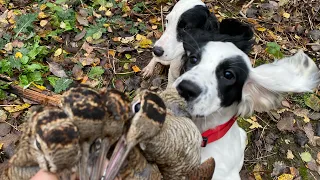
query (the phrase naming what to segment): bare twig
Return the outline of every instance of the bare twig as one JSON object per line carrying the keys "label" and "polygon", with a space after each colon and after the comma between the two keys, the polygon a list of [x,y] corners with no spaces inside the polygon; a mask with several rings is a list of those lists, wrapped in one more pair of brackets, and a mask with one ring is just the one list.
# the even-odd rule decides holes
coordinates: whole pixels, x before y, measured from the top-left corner
{"label": "bare twig", "polygon": [[164,25],[163,12],[163,6],[161,4],[161,16],[162,28],[162,32],[164,32]]}

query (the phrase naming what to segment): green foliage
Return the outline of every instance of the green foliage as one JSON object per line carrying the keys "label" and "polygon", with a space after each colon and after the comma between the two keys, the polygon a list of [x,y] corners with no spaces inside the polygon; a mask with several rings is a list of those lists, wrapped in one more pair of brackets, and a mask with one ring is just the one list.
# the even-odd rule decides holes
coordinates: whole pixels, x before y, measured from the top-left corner
{"label": "green foliage", "polygon": [[53,83],[54,91],[55,93],[59,93],[66,90],[71,84],[73,81],[73,80],[66,78],[62,78],[54,79],[56,78],[51,78],[50,77],[51,81],[49,79],[51,86]]}
{"label": "green foliage", "polygon": [[267,43],[267,46],[266,51],[270,54],[274,56],[274,57],[278,59],[283,58],[283,53],[281,51],[281,46],[279,45],[275,42],[271,42]]}
{"label": "green foliage", "polygon": [[17,38],[21,32],[27,34],[33,32],[34,30],[33,22],[35,21],[37,16],[36,13],[31,13],[33,14],[27,14],[19,16],[18,19],[16,23],[16,27],[14,28],[15,36],[14,38]]}
{"label": "green foliage", "polygon": [[100,66],[95,66],[97,67],[92,67],[89,72],[88,77],[92,79],[97,79],[104,73],[104,69]]}
{"label": "green foliage", "polygon": [[0,37],[0,49],[4,48],[5,45],[10,42],[11,38],[12,38],[11,34],[7,33],[4,33],[2,37],[1,39]]}
{"label": "green foliage", "polygon": [[138,2],[140,3],[136,3],[132,9],[134,12],[138,13],[142,11],[143,11],[144,7],[144,2]]}
{"label": "green foliage", "polygon": [[6,99],[6,94],[4,90],[9,89],[9,83],[2,81],[0,81],[0,100],[2,100]]}

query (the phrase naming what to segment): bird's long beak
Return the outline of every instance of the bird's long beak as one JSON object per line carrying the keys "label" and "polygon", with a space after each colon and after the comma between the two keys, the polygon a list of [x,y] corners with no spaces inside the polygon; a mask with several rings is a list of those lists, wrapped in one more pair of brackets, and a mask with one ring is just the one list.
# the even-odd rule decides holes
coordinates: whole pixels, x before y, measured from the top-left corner
{"label": "bird's long beak", "polygon": [[96,157],[91,174],[90,180],[100,180],[103,174],[103,165],[106,160],[106,157],[110,147],[110,144],[108,138],[104,138],[103,140],[102,138],[101,147],[96,152]]}
{"label": "bird's long beak", "polygon": [[118,174],[119,171],[126,158],[130,151],[135,145],[135,143],[128,143],[126,140],[124,134],[119,140],[114,150],[107,167],[103,174],[103,179],[106,180],[114,180]]}

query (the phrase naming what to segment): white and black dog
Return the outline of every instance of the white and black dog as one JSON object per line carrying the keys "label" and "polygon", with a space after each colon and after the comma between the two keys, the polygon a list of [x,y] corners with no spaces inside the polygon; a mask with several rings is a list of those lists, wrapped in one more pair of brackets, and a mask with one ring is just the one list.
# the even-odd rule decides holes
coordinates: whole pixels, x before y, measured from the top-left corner
{"label": "white and black dog", "polygon": [[[204,140],[201,156],[202,162],[210,157],[214,157],[216,164],[215,171],[213,177],[214,180],[235,180],[240,179],[239,172],[243,165],[246,140],[246,132],[238,126],[235,121],[237,116],[244,116],[249,115],[256,111],[260,112],[275,109],[281,101],[281,94],[287,92],[301,92],[312,91],[313,88],[317,87],[320,81],[319,70],[316,65],[307,55],[300,51],[293,56],[282,59],[270,64],[266,64],[253,68],[249,58],[243,51],[250,49],[250,42],[246,40],[241,40],[241,36],[236,40],[229,37],[197,30],[191,31],[184,34],[190,38],[184,38],[184,46],[185,52],[183,74],[175,81],[173,85],[178,91],[181,96],[185,98],[188,104],[188,111],[193,117],[195,123],[202,133]],[[242,36],[251,35],[249,31]],[[231,28],[230,31],[237,30]]]}
{"label": "white and black dog", "polygon": [[219,28],[219,23],[214,15],[215,14],[210,14],[209,10],[201,0],[181,0],[176,3],[172,10],[166,17],[166,29],[160,39],[156,41],[153,50],[153,57],[149,64],[141,71],[144,77],[150,76],[153,72],[155,66],[157,62],[159,62],[164,65],[170,65],[168,77],[168,85],[171,85],[176,78],[180,75],[181,58],[184,53],[183,45],[183,41],[180,34],[181,30],[197,28],[209,31],[215,31]]}

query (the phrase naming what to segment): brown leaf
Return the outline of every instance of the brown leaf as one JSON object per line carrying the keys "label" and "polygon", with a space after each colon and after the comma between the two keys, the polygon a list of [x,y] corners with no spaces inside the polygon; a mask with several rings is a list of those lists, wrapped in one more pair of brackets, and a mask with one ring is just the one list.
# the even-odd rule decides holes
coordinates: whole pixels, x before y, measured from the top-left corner
{"label": "brown leaf", "polygon": [[14,40],[12,43],[13,48],[14,47],[21,48],[24,46],[24,43],[17,40]]}
{"label": "brown leaf", "polygon": [[94,63],[95,64],[99,64],[100,63],[100,59],[98,58],[93,58],[88,57],[84,58],[79,58],[79,62],[84,66],[91,65]]}
{"label": "brown leaf", "polygon": [[66,77],[68,77],[62,67],[62,66],[55,62],[47,62],[49,66],[50,72],[51,72],[56,76],[61,78]]}
{"label": "brown leaf", "polygon": [[78,80],[82,79],[83,73],[82,67],[81,66],[76,64],[76,66],[75,64],[72,70],[73,76],[76,80]]}
{"label": "brown leaf", "polygon": [[281,131],[294,131],[294,118],[293,114],[289,113],[291,114],[287,113],[286,116],[283,117],[277,124],[277,128]]}
{"label": "brown leaf", "polygon": [[89,23],[86,17],[84,17],[77,13],[76,16],[76,18],[80,25],[87,26],[89,25]]}
{"label": "brown leaf", "polygon": [[314,146],[316,145],[314,138],[314,133],[311,123],[307,123],[304,127],[304,130],[308,138],[310,143]]}
{"label": "brown leaf", "polygon": [[78,41],[82,39],[86,34],[86,30],[84,28],[81,33],[77,34],[74,38],[74,41]]}
{"label": "brown leaf", "polygon": [[120,91],[124,91],[124,87],[125,89],[123,81],[118,79],[115,81],[115,89],[119,90]]}
{"label": "brown leaf", "polygon": [[82,46],[82,50],[83,49],[88,53],[86,54],[90,54],[93,50],[93,47],[91,46],[86,42],[84,42]]}

